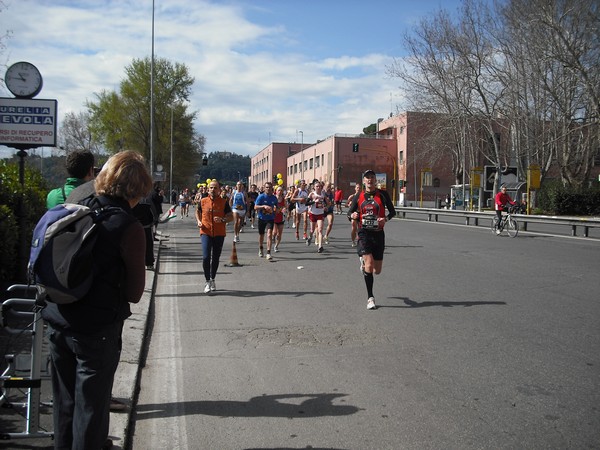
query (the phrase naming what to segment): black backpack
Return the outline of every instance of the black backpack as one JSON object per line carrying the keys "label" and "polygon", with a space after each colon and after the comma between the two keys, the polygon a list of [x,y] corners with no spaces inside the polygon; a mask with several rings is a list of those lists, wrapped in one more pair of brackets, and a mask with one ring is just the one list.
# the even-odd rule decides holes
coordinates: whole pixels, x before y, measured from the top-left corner
{"label": "black backpack", "polygon": [[97,225],[100,221],[113,214],[125,211],[121,208],[113,206],[104,206],[93,208],[78,204],[65,203],[54,207],[47,211],[38,222],[34,230],[28,266],[29,283],[38,285],[38,290],[42,293],[41,297],[58,304],[66,304],[76,302],[85,296],[90,289],[93,281],[93,258],[92,251],[98,235]]}

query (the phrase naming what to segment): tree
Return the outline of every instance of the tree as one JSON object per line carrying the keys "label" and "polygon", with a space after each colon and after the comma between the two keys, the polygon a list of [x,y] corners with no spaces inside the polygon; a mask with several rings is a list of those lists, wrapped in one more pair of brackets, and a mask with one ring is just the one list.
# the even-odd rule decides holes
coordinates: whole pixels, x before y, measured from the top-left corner
{"label": "tree", "polygon": [[451,155],[452,169],[458,183],[464,178],[466,167],[476,165],[480,154],[494,165],[500,165],[506,158],[501,152],[500,142],[496,139],[498,124],[497,118],[499,100],[503,94],[494,71],[493,62],[497,57],[493,40],[489,31],[493,23],[484,4],[476,4],[468,0],[463,5],[461,18],[455,24],[447,11],[441,10],[430,18],[423,20],[411,35],[407,34],[404,38],[411,56],[405,61],[397,60],[388,70],[391,75],[401,79],[415,110],[435,112],[444,116],[442,120],[433,121],[430,136],[421,146],[422,152],[429,152],[428,159],[433,160]]}
{"label": "tree", "polygon": [[[194,181],[194,174],[204,150],[205,138],[194,130],[193,121],[197,113],[188,111],[187,103],[194,80],[185,65],[158,58],[154,64],[154,141],[153,152],[154,170],[159,164],[166,168],[170,167],[171,143],[173,141],[173,176],[175,184],[188,184]],[[126,77],[120,84],[119,92],[103,91],[96,94],[97,102],[88,102],[87,106],[91,114],[91,127],[94,134],[108,152],[114,153],[124,149],[133,149],[139,151],[149,160],[150,154],[150,82],[151,62],[149,58],[134,59],[131,65],[125,68]],[[171,119],[174,125],[171,129]]]}
{"label": "tree", "polygon": [[375,135],[377,132],[377,124],[371,124],[367,127],[363,128],[363,134],[368,135]]}
{"label": "tree", "polygon": [[[2,30],[3,35],[0,35],[0,55],[3,54],[7,47],[6,45],[6,41],[12,36],[12,30],[8,29],[6,30]],[[6,10],[6,6],[4,1],[0,0],[0,14],[5,8]],[[7,65],[4,63],[2,63],[2,67],[3,66]]]}
{"label": "tree", "polygon": [[506,83],[514,89],[512,104],[507,107],[508,114],[516,125],[515,140],[522,156],[530,163],[540,164],[545,173],[554,162],[558,167],[563,185],[579,186],[589,178],[599,140],[600,94],[600,29],[599,3],[586,0],[545,1],[541,0],[512,0],[500,9],[503,18],[505,37],[503,41],[503,52],[507,57],[509,70]]}
{"label": "tree", "polygon": [[[499,169],[509,164],[519,164],[523,175],[526,167],[533,163],[541,165],[543,176],[554,164],[558,166],[563,185],[577,185],[587,181],[599,143],[600,93],[600,19],[598,2],[586,0],[513,0],[495,3],[493,8],[478,0],[464,0],[461,17],[455,20],[444,10],[424,20],[405,39],[410,55],[406,60],[395,60],[387,72],[402,81],[416,110],[442,113],[444,118],[438,122],[429,139],[432,149],[440,148],[452,155],[453,169],[457,179],[469,165],[473,166],[479,155]],[[445,136],[445,146],[437,145],[436,136]],[[509,137],[501,140],[497,137],[501,135]]]}
{"label": "tree", "polygon": [[91,115],[89,111],[83,111],[78,113],[68,112],[64,117],[59,135],[59,148],[66,153],[81,149],[88,150],[97,155],[100,153],[100,143],[96,140],[90,124],[91,120]]}
{"label": "tree", "polygon": [[213,152],[208,155],[208,164],[205,166],[200,166],[197,170],[198,177],[198,182],[202,183],[207,179],[217,179],[222,184],[234,184],[238,179],[238,173],[241,180],[246,180],[250,174],[251,170],[251,160],[249,156],[244,156],[228,152]]}

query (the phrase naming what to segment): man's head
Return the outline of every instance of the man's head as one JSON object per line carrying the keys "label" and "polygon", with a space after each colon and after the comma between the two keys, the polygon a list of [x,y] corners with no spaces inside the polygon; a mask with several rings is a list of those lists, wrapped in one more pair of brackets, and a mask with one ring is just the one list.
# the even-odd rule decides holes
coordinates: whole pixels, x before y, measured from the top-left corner
{"label": "man's head", "polygon": [[376,175],[374,171],[372,170],[368,170],[363,173],[363,182],[365,186],[365,189],[370,192],[375,190],[376,188]]}
{"label": "man's head", "polygon": [[214,198],[220,195],[221,191],[220,183],[216,180],[213,180],[209,183],[208,188],[208,192],[210,197]]}
{"label": "man's head", "polygon": [[264,185],[264,191],[269,194],[271,194],[273,191],[273,184],[270,182],[266,182]]}
{"label": "man's head", "polygon": [[70,178],[71,177],[80,179],[91,180],[94,176],[94,156],[90,151],[84,150],[77,151],[73,151],[68,154],[66,160],[66,168]]}

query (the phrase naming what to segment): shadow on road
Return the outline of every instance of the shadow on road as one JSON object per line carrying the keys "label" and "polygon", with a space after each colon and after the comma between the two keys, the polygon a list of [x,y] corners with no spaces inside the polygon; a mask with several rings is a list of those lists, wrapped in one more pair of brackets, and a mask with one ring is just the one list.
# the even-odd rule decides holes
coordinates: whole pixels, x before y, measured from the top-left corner
{"label": "shadow on road", "polygon": [[431,301],[417,302],[405,297],[389,297],[389,298],[401,300],[406,304],[404,305],[390,305],[378,304],[378,308],[410,308],[433,307],[439,306],[444,307],[452,307],[459,306],[466,307],[488,305],[505,305],[508,303],[501,301],[459,301],[455,302],[449,301]]}
{"label": "shadow on road", "polygon": [[[248,401],[190,401],[143,405],[138,405],[136,409],[136,420],[151,419],[169,417],[178,417],[184,415],[195,415],[199,414],[223,417],[271,417],[294,418],[334,416],[341,416],[354,414],[361,409],[351,405],[335,405],[331,403],[337,398],[344,397],[348,394],[295,394],[265,395],[252,398]],[[298,403],[294,403],[294,399],[305,399]]]}

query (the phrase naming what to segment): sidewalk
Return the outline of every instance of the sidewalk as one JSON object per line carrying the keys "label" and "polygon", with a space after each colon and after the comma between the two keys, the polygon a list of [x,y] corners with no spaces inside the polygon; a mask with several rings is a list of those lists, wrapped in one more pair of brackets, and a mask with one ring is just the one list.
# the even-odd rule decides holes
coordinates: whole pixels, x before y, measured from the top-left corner
{"label": "sidewalk", "polygon": [[142,368],[143,353],[148,329],[148,321],[152,299],[156,286],[156,275],[160,266],[161,241],[155,243],[156,258],[154,271],[147,271],[146,284],[142,297],[139,303],[131,305],[132,315],[125,321],[122,338],[123,344],[120,362],[116,371],[113,389],[113,397],[125,403],[128,407],[124,412],[111,412],[109,438],[113,440],[113,450],[128,448],[131,419],[131,406],[135,404],[138,394],[139,378]]}
{"label": "sidewalk", "polygon": [[[127,405],[127,410],[120,412],[111,412],[110,422],[109,437],[113,442],[113,449],[117,450],[127,448],[130,429],[131,407],[137,399],[139,379],[148,324],[150,309],[156,281],[156,272],[159,267],[161,246],[158,240],[155,244],[156,260],[155,271],[146,271],[146,285],[141,299],[139,303],[131,305],[132,315],[125,322],[123,333],[123,344],[120,362],[116,372],[113,390],[113,396]],[[25,432],[27,423],[24,417],[18,413],[26,414],[23,408],[0,408],[0,432]],[[6,354],[26,354],[30,352],[31,346],[31,337],[27,335],[19,336],[8,336],[5,331],[1,330],[0,335],[1,359]],[[53,449],[53,440],[47,437],[39,438],[27,438],[0,441],[0,449],[28,448],[37,449]],[[40,429],[52,431],[52,409],[48,406],[41,406],[40,411]],[[46,403],[52,400],[50,380],[43,380],[41,390],[41,400]],[[25,402],[26,398],[23,392],[23,398],[10,398],[11,401]],[[1,366],[3,370],[6,366],[3,360]]]}

